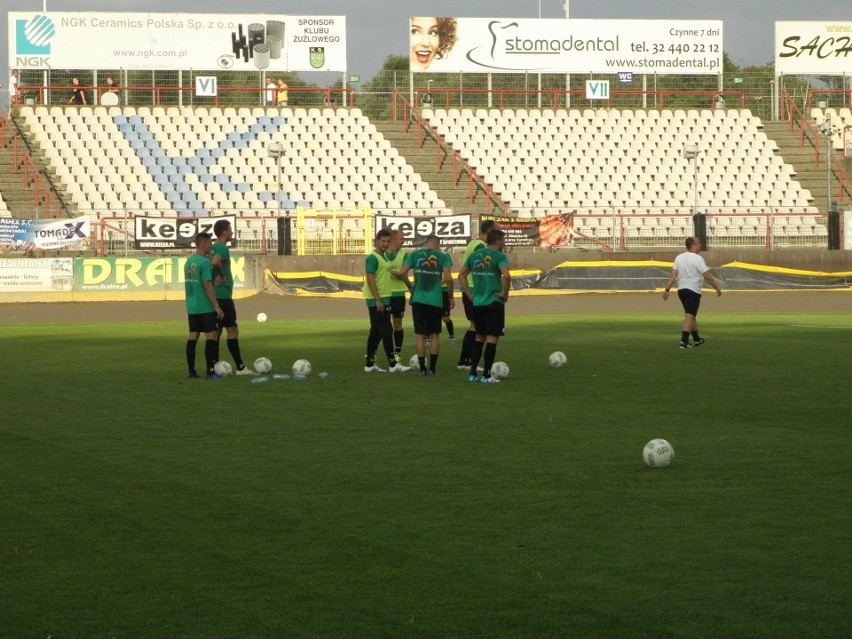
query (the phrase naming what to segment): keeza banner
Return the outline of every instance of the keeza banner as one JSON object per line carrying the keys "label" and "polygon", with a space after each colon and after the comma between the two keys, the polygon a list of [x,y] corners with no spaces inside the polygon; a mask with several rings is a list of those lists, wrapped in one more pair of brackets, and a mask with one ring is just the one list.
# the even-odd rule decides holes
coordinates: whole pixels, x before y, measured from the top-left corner
{"label": "keeza banner", "polygon": [[545,73],[590,73],[613,74],[629,72],[643,74],[718,74],[722,69],[723,43],[721,20],[603,20],[460,18],[412,17],[410,21],[410,71],[488,73],[524,72]]}
{"label": "keeza banner", "polygon": [[780,21],[775,23],[775,72],[786,75],[805,74],[830,75],[848,75],[852,70],[852,22],[796,21]]}
{"label": "keeza banner", "polygon": [[255,14],[194,14],[182,13],[8,12],[9,58],[10,67],[32,69],[122,69],[167,70],[193,69],[200,70],[224,69],[286,71],[346,71],[346,20],[344,16],[298,16]]}
{"label": "keeza banner", "polygon": [[[185,249],[195,247],[195,236],[201,232],[208,232],[215,238],[213,227],[218,220],[226,220],[230,222],[232,229],[236,229],[236,216],[228,216],[212,218],[160,218],[137,216],[135,220],[135,236],[134,245],[136,249]],[[236,242],[233,238],[227,245],[231,247],[235,246]]]}
{"label": "keeza banner", "polygon": [[429,235],[435,235],[439,237],[443,247],[463,246],[468,242],[471,236],[471,215],[431,216],[427,217],[375,215],[375,230],[386,228],[390,230],[401,230],[407,242],[416,245],[422,244]]}
{"label": "keeza banner", "polygon": [[88,247],[90,243],[91,231],[90,221],[88,217],[51,219],[39,219],[31,220],[0,217],[0,251],[23,251],[34,248],[43,249],[70,249],[79,250]]}

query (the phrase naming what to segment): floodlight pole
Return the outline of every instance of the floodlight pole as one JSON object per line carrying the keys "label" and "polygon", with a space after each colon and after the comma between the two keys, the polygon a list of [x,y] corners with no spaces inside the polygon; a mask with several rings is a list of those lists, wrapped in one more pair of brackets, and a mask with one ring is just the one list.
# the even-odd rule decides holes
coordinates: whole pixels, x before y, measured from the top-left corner
{"label": "floodlight pole", "polygon": [[832,138],[834,131],[828,116],[824,116],[824,119],[820,128],[821,132],[826,136],[826,160],[827,182],[827,211],[829,214],[832,210],[832,177],[831,173],[832,167]]}
{"label": "floodlight pole", "polygon": [[278,176],[278,189],[277,196],[279,213],[278,222],[279,233],[278,234],[278,255],[292,255],[291,228],[291,224],[289,213],[283,210],[283,194],[284,192],[282,178],[282,162],[284,155],[284,147],[279,143],[274,142],[268,145],[268,153],[276,159]]}

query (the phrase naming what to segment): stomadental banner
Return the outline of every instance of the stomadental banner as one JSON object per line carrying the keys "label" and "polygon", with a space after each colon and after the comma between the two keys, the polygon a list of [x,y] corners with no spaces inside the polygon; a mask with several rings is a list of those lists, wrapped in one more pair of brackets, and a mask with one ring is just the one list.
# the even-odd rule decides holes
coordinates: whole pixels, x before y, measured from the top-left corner
{"label": "stomadental banner", "polygon": [[428,18],[412,17],[410,21],[410,71],[487,73],[496,72],[573,73],[705,74],[716,74],[722,70],[723,43],[722,32],[723,22],[716,20],[593,20],[490,18]]}
{"label": "stomadental banner", "polygon": [[241,14],[46,12],[8,12],[9,60],[13,68],[46,69],[141,69],[149,70],[212,69],[291,71],[346,71],[346,20],[344,16]]}
{"label": "stomadental banner", "polygon": [[82,249],[89,246],[91,235],[90,219],[86,216],[72,219],[38,219],[32,220],[8,218],[0,218],[0,251],[10,251],[25,250],[33,248],[48,249]]}
{"label": "stomadental banner", "polygon": [[780,21],[775,23],[775,72],[788,75],[803,74],[848,75],[852,69],[852,22],[826,21]]}

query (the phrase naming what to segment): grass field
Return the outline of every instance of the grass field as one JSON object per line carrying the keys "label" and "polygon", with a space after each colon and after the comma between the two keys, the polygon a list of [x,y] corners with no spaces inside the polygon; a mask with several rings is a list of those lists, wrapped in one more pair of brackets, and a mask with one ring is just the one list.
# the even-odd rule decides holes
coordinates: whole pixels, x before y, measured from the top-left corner
{"label": "grass field", "polygon": [[[252,384],[244,377],[215,382],[185,380],[183,322],[0,326],[4,360],[0,471],[0,637],[327,637],[331,638],[426,637],[849,638],[852,634],[849,555],[852,524],[849,385],[852,356],[852,316],[845,314],[715,316],[704,324],[705,347],[687,352],[676,349],[679,317],[668,315],[513,317],[497,353],[513,370],[503,385],[472,385],[455,369],[455,349],[445,345],[438,378],[363,374],[366,319],[245,325],[241,345],[250,358],[266,354],[281,373],[299,356],[312,360],[315,374],[309,380]],[[642,446],[655,436],[669,439],[678,455],[671,469],[650,470],[641,461]],[[566,369],[547,369],[547,355],[557,349],[569,355]]]}

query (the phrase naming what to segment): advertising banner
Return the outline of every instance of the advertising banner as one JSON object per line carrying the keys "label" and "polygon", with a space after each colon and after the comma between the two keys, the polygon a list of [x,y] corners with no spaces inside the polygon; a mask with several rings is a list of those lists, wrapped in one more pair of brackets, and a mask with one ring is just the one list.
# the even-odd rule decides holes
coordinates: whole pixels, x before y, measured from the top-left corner
{"label": "advertising banner", "polygon": [[574,238],[574,225],[573,212],[539,218],[496,217],[485,215],[481,217],[481,221],[492,220],[498,222],[498,228],[506,233],[506,246],[536,246],[544,248],[563,246],[571,244]]}
{"label": "advertising banner", "polygon": [[836,75],[849,74],[852,69],[852,22],[802,21],[777,21],[775,25],[775,72],[788,75],[803,74]]}
{"label": "advertising banner", "polygon": [[[194,240],[196,235],[201,232],[210,233],[215,238],[213,227],[218,220],[226,220],[230,222],[232,229],[236,229],[236,215],[213,218],[159,218],[139,216],[134,218],[135,230],[134,248],[139,249],[181,249],[194,248],[195,244]],[[234,247],[237,241],[233,237],[227,246]]]}
{"label": "advertising banner", "polygon": [[427,236],[434,234],[440,238],[443,247],[462,246],[466,245],[471,236],[471,215],[432,216],[428,217],[376,215],[374,228],[378,230],[385,228],[392,230],[398,229],[402,231],[407,242],[416,246],[424,242]]}
{"label": "advertising banner", "polygon": [[0,259],[0,293],[72,291],[73,281],[73,258],[44,258],[40,259]]}
{"label": "advertising banner", "polygon": [[[116,258],[78,258],[74,263],[74,291],[79,292],[117,292],[142,293],[164,291],[184,291],[184,280],[183,267],[187,257],[139,258]],[[231,256],[231,264],[235,290],[246,289],[246,258],[242,256]]]}
{"label": "advertising banner", "polygon": [[32,220],[8,218],[0,218],[0,251],[21,251],[34,248],[43,249],[67,249],[80,250],[89,246],[91,235],[90,219],[86,216],[72,219],[65,218],[55,219],[38,219]]}
{"label": "advertising banner", "polygon": [[723,53],[722,20],[601,20],[462,18],[411,17],[410,22],[410,71],[417,72],[505,73],[510,72],[561,73],[716,74],[721,71]]}
{"label": "advertising banner", "polygon": [[198,14],[186,13],[8,12],[9,58],[11,67],[30,69],[140,69],[148,70],[215,69],[288,71],[346,71],[346,16],[297,16],[258,14]]}

